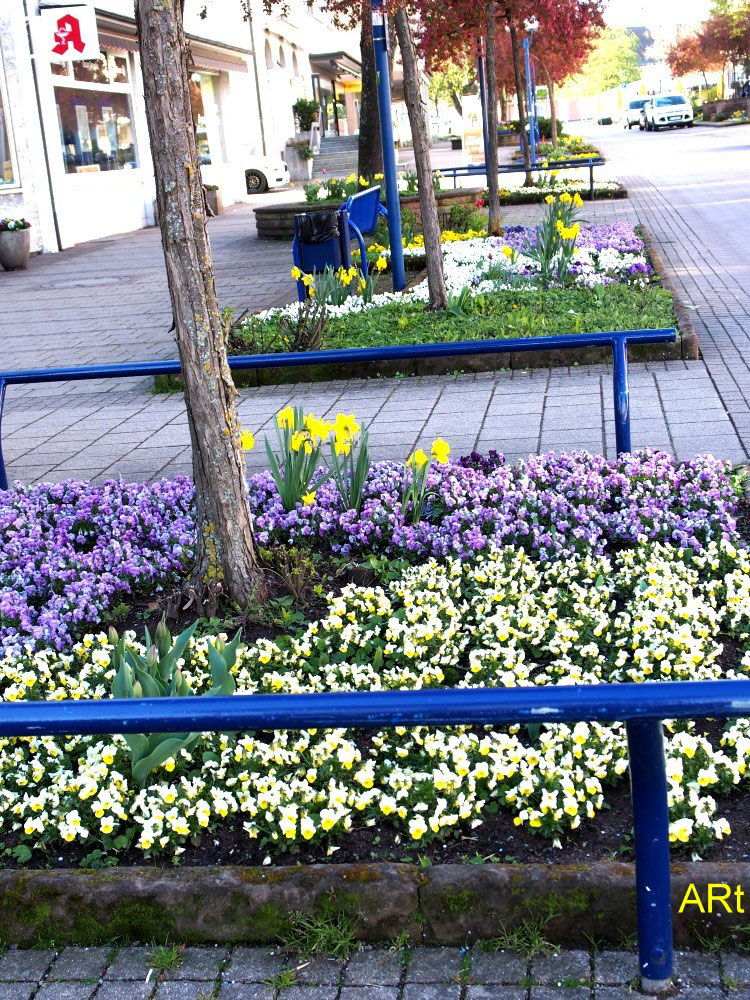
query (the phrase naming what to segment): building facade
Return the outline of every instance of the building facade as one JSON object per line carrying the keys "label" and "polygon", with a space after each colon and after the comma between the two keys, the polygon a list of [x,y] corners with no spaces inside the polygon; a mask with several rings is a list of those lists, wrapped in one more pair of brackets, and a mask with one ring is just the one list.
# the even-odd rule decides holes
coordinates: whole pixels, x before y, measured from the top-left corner
{"label": "building facade", "polygon": [[[64,8],[35,0],[4,0],[0,7],[0,215],[27,218],[32,224],[32,250],[57,251],[82,242],[154,224],[155,189],[132,0],[107,0],[95,8],[97,42],[93,57],[70,61],[55,54],[47,22]],[[246,199],[245,172],[254,157],[279,158],[295,129],[292,107],[297,97],[314,97],[315,82],[310,56],[341,39],[317,8],[308,10],[305,0],[294,0],[286,17],[271,18],[263,13],[261,0],[252,0],[247,17],[240,0],[223,0],[205,5],[199,0],[187,0],[185,18],[190,54],[189,70],[192,107],[204,183],[219,186],[225,205]]]}

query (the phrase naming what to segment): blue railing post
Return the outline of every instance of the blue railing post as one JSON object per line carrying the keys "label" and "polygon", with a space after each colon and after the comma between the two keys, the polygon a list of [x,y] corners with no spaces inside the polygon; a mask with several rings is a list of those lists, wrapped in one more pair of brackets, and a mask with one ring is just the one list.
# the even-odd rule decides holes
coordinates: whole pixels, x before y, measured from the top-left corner
{"label": "blue railing post", "polygon": [[6,387],[6,379],[0,379],[0,490],[7,490],[8,484],[7,475],[4,462],[4,458],[2,450],[2,420]]}
{"label": "blue railing post", "polygon": [[405,269],[403,253],[401,220],[392,119],[390,82],[387,44],[386,16],[383,7],[383,0],[371,0],[371,11],[381,137],[391,257],[392,277],[394,291],[402,291],[406,285]]}
{"label": "blue railing post", "polygon": [[613,384],[614,406],[616,441],[616,455],[631,453],[630,408],[627,363],[627,338],[623,335],[614,337],[612,342],[613,364]]}
{"label": "blue railing post", "polygon": [[626,722],[630,760],[631,787],[635,840],[637,911],[639,951],[639,964],[643,991],[653,994],[669,989],[673,970],[669,843],[669,817],[667,801],[667,786],[662,721],[642,721]]}

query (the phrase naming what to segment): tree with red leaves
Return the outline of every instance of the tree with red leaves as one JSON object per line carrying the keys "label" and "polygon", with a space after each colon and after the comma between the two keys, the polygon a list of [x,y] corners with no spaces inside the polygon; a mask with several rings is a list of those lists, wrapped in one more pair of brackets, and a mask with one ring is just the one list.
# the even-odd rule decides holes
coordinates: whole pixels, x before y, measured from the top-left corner
{"label": "tree with red leaves", "polygon": [[679,38],[676,42],[668,48],[666,55],[666,61],[674,78],[679,78],[696,72],[702,74],[706,86],[708,86],[706,75],[708,71],[720,69],[724,63],[720,53],[714,45],[708,44],[702,30]]}

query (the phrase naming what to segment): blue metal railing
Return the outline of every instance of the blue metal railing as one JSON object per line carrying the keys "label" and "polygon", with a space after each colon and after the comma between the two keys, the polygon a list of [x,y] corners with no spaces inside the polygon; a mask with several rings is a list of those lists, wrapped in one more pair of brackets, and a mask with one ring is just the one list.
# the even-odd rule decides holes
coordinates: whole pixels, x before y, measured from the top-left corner
{"label": "blue metal railing", "polygon": [[[538,163],[530,168],[532,172],[537,171],[551,171],[584,168],[588,168],[590,175],[589,191],[591,200],[594,200],[594,167],[604,165],[605,159],[598,157],[580,158],[568,160],[560,160],[549,162],[546,167]],[[432,173],[439,173],[443,177],[452,177],[454,190],[457,186],[457,177],[480,176],[487,176],[486,164],[471,164],[455,167],[442,167]],[[503,164],[498,167],[498,174],[526,172],[527,168],[522,164]],[[561,192],[565,189],[561,187]]]}
{"label": "blue metal railing", "polygon": [[372,728],[426,725],[500,725],[600,721],[625,721],[628,741],[635,837],[636,884],[640,971],[645,992],[656,993],[668,988],[673,972],[667,788],[662,719],[736,718],[750,715],[750,680],[667,682],[513,688],[457,689],[232,696],[228,697],[0,703],[0,737],[51,735],[174,732],[238,732],[250,730],[292,730],[314,728]]}
{"label": "blue metal railing", "polygon": [[[670,328],[527,338],[480,340],[409,345],[239,356],[228,358],[231,370],[255,370],[330,364],[404,360],[437,357],[456,357],[495,353],[500,354],[553,350],[571,350],[589,348],[612,348],[614,409],[617,454],[631,451],[630,418],[630,403],[627,370],[627,345],[671,343],[676,340],[676,329]],[[179,374],[182,368],[180,360],[169,360],[105,365],[61,367],[47,369],[0,372],[0,489],[7,489],[8,483],[2,450],[2,418],[6,386],[11,385]]]}

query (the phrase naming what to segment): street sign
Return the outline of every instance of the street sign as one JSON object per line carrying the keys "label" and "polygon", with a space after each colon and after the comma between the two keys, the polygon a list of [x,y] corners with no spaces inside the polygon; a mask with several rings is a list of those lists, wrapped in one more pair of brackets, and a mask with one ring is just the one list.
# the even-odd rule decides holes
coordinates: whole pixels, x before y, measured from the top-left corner
{"label": "street sign", "polygon": [[101,58],[95,12],[94,7],[87,4],[42,8],[40,15],[41,28],[40,39],[42,49],[39,55],[45,55],[51,62],[90,60],[97,60]]}

